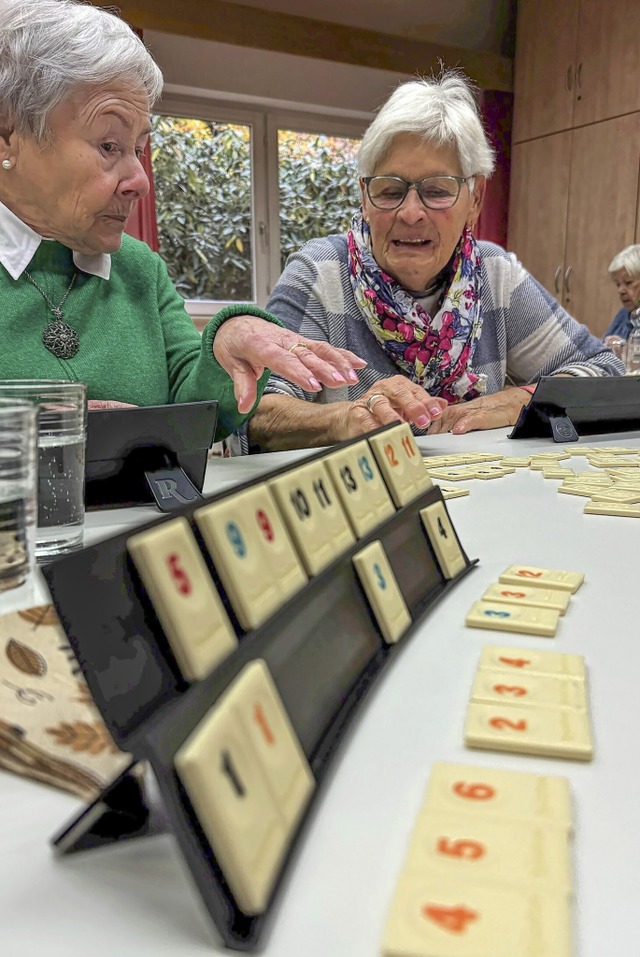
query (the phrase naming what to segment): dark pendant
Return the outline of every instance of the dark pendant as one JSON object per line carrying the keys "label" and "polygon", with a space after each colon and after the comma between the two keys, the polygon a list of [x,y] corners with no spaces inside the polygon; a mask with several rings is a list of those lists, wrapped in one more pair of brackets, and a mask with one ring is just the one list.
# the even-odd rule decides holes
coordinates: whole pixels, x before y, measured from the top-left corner
{"label": "dark pendant", "polygon": [[48,324],[43,334],[42,341],[46,348],[56,357],[60,359],[69,359],[75,356],[79,349],[79,341],[77,333],[65,322],[60,319],[56,320]]}

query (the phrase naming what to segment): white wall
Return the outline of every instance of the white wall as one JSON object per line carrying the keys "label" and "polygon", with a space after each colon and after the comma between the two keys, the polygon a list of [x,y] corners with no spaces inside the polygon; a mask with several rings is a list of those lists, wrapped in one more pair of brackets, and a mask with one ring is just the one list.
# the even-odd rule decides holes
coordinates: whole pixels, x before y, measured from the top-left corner
{"label": "white wall", "polygon": [[212,94],[229,102],[253,103],[285,109],[302,109],[308,112],[336,112],[340,115],[367,120],[398,83],[410,78],[410,74],[349,65],[189,38],[146,30],[144,39],[164,73],[167,91],[200,95]]}

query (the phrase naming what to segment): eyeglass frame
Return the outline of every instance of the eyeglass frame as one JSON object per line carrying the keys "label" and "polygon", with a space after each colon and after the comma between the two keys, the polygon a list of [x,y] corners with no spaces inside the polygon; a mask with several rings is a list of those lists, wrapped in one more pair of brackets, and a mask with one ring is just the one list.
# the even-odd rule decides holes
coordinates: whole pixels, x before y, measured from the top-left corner
{"label": "eyeglass frame", "polygon": [[[468,177],[457,176],[450,174],[435,174],[425,177],[418,181],[412,182],[406,180],[402,177],[392,174],[377,174],[377,175],[361,178],[366,190],[367,196],[374,208],[384,211],[394,211],[400,208],[408,196],[410,189],[414,188],[423,206],[427,209],[435,211],[448,210],[455,206],[459,198],[462,187],[465,183],[469,184],[469,190],[471,190],[476,174]],[[452,179],[458,184],[458,192],[453,202],[448,206],[429,206],[425,201],[418,187],[428,179]],[[389,179],[397,181],[405,185],[406,191],[396,206],[378,206],[370,194],[370,183],[375,179]]]}

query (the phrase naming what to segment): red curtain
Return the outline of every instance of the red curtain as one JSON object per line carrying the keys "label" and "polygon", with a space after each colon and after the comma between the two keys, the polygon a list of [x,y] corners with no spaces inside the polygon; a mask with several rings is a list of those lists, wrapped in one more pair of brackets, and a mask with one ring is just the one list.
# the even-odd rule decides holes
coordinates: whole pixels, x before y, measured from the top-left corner
{"label": "red curtain", "polygon": [[513,93],[486,89],[480,96],[480,107],[486,132],[496,152],[496,167],[492,177],[488,180],[483,207],[476,230],[477,238],[489,240],[506,247],[507,237],[512,123],[513,109]]}
{"label": "red curtain", "polygon": [[150,143],[147,142],[142,159],[143,166],[150,182],[149,194],[138,202],[136,208],[129,218],[125,231],[132,236],[145,242],[156,252],[159,248],[156,216],[155,197],[150,150]]}

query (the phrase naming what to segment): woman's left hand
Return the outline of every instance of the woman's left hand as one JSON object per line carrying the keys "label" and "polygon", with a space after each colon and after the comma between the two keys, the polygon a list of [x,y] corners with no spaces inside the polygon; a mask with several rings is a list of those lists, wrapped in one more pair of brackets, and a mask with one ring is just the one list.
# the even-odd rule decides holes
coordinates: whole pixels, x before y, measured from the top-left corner
{"label": "woman's left hand", "polygon": [[528,405],[532,395],[525,390],[517,387],[510,387],[496,393],[448,406],[439,418],[432,421],[429,430],[429,435],[447,432],[461,434],[471,431],[492,429],[514,425],[523,406]]}
{"label": "woman's left hand", "polygon": [[255,403],[257,394],[257,382],[266,367],[309,392],[319,392],[323,386],[337,388],[359,381],[355,370],[365,367],[367,363],[348,350],[333,348],[329,343],[307,339],[275,324],[253,316],[245,315],[226,320],[216,333],[213,344],[215,358],[232,379],[239,412],[248,413]]}

